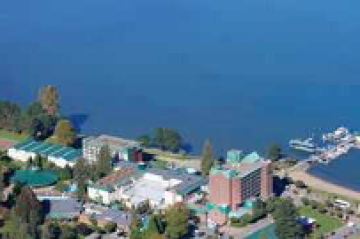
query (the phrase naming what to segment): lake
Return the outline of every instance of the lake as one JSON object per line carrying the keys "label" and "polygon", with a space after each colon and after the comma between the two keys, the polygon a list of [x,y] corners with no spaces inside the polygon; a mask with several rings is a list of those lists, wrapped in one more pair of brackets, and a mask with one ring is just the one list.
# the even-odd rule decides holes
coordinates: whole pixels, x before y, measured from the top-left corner
{"label": "lake", "polygon": [[[347,0],[341,2],[333,0],[231,0],[227,1],[211,0],[60,0],[40,0],[33,2],[15,0],[0,2],[0,98],[14,100],[24,103],[34,98],[40,85],[47,84],[58,84],[62,99],[62,109],[83,133],[90,134],[108,133],[125,137],[135,137],[156,127],[165,126],[178,128],[195,153],[200,152],[203,141],[209,137],[218,155],[230,148],[264,151],[272,141],[280,143],[285,147],[290,138],[304,137],[330,130],[342,125],[359,129],[360,55],[360,27],[359,1]],[[341,179],[346,181],[346,174],[342,174]]]}

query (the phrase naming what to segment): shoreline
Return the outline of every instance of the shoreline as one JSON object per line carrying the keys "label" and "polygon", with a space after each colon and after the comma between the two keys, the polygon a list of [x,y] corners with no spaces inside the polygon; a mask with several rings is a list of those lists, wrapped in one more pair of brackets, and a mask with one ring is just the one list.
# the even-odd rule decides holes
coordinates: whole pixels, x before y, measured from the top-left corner
{"label": "shoreline", "polygon": [[313,175],[312,175],[305,171],[294,171],[289,173],[289,177],[290,177],[294,180],[300,180],[304,182],[307,185],[313,188],[323,191],[340,195],[349,198],[357,200],[360,200],[360,192],[348,188],[322,179]]}

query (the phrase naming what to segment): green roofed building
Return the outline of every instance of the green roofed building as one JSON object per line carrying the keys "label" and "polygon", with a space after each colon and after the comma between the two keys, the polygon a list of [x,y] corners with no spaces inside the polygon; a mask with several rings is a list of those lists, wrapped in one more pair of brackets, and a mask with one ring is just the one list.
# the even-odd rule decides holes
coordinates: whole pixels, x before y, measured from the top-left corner
{"label": "green roofed building", "polygon": [[232,149],[227,152],[227,158],[226,158],[228,163],[240,163],[244,156],[243,152],[240,150]]}
{"label": "green roofed building", "polygon": [[18,182],[20,183],[28,186],[39,187],[47,186],[55,184],[58,180],[58,177],[55,172],[48,170],[17,170],[14,176],[10,178],[12,182]]}
{"label": "green roofed building", "polygon": [[14,146],[8,150],[8,156],[16,160],[27,162],[30,158],[34,159],[38,155],[48,158],[48,160],[52,162],[58,166],[64,168],[67,164],[72,168],[75,164],[77,159],[81,157],[82,151],[79,149],[68,147],[58,144],[49,143],[38,141],[30,138]]}

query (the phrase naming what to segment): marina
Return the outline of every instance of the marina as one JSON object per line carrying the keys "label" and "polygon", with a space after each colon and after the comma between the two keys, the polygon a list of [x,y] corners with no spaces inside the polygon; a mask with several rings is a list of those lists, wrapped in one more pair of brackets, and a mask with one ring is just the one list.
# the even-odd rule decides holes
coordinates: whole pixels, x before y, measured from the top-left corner
{"label": "marina", "polygon": [[317,146],[314,142],[313,138],[309,138],[303,141],[298,139],[294,139],[289,141],[289,146],[295,149],[310,153],[310,156],[302,162],[314,163],[315,162],[327,164],[343,155],[347,154],[351,149],[360,149],[360,137],[358,133],[353,133],[348,129],[344,127],[339,127],[333,132],[323,134],[321,138],[321,146]]}

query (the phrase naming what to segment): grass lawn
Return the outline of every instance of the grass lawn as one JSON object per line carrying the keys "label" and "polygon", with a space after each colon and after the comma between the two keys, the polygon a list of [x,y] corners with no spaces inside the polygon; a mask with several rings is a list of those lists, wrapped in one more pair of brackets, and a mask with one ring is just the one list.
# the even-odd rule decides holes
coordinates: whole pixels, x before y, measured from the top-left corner
{"label": "grass lawn", "polygon": [[308,206],[303,206],[298,209],[300,215],[303,216],[315,219],[319,227],[318,229],[313,232],[312,238],[319,238],[323,234],[329,233],[340,227],[344,225],[344,224],[340,219],[334,218],[331,217],[325,214],[320,213]]}
{"label": "grass lawn", "polygon": [[19,134],[11,132],[4,130],[0,130],[0,138],[10,140],[17,141],[21,141],[29,137],[27,134]]}
{"label": "grass lawn", "polygon": [[314,188],[309,188],[313,191],[317,193],[325,196],[333,200],[338,199],[342,199],[351,203],[352,204],[360,204],[360,200],[359,200],[352,198],[347,197],[333,193],[324,191]]}
{"label": "grass lawn", "polygon": [[167,161],[182,161],[198,159],[200,158],[199,156],[185,155],[181,154],[173,153],[159,149],[153,148],[146,148],[145,147],[144,152],[149,154],[154,155],[154,157],[160,160]]}

